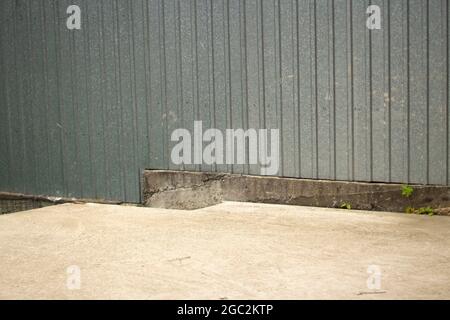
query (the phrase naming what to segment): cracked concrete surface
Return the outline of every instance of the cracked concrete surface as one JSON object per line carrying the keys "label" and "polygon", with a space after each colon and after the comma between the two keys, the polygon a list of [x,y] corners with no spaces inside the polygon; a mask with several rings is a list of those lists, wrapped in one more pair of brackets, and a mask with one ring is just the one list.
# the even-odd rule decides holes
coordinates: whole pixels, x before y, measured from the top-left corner
{"label": "cracked concrete surface", "polygon": [[[226,202],[212,207],[190,211],[93,204],[67,204],[0,216],[0,298],[8,299],[251,299],[450,299],[450,218],[387,213],[276,205]],[[67,268],[74,265],[80,268],[80,290],[69,290]],[[372,265],[378,266],[381,273],[379,289],[367,288],[368,267]]]}
{"label": "cracked concrete surface", "polygon": [[143,200],[144,205],[152,207],[191,210],[211,206],[222,202],[223,198],[222,186],[221,185],[224,174],[210,173],[202,173],[198,172],[190,174],[185,174],[173,171],[168,174],[164,171],[152,171],[152,178],[148,180],[148,175],[144,175]]}

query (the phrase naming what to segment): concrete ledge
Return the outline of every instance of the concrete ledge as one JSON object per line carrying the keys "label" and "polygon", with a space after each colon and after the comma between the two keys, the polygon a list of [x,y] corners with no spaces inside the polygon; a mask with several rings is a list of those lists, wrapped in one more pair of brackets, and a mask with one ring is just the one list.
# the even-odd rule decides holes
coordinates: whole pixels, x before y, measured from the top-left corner
{"label": "concrete ledge", "polygon": [[0,199],[0,214],[5,214],[17,212],[30,210],[45,207],[51,205],[53,204],[45,201],[41,201],[29,199],[13,199],[15,200]]}
{"label": "concrete ledge", "polygon": [[353,209],[403,212],[408,205],[416,208],[429,206],[435,208],[450,207],[450,188],[445,186],[435,186],[413,185],[414,193],[409,199],[401,196],[401,184],[368,183],[302,179],[243,175],[178,171],[162,170],[146,170],[143,174],[143,202],[145,206],[179,209],[195,209],[205,207],[225,201],[234,201],[311,206],[336,208],[345,202],[350,204]]}
{"label": "concrete ledge", "polygon": [[49,206],[58,204],[69,203],[85,203],[90,202],[94,203],[111,204],[123,204],[122,202],[116,201],[111,201],[99,199],[80,199],[72,198],[56,197],[37,195],[29,195],[18,193],[0,192],[0,214],[4,214],[17,212],[30,210]]}
{"label": "concrete ledge", "polygon": [[219,203],[223,200],[222,194],[222,179],[226,176],[222,174],[193,172],[151,170],[153,171],[144,171],[143,188],[143,204],[150,207],[181,209],[195,209],[210,206]]}

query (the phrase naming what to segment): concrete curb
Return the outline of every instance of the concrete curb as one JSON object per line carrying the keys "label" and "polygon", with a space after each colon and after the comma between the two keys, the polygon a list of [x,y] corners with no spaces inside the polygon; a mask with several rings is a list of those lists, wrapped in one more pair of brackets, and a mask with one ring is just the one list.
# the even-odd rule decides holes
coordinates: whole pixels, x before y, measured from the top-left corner
{"label": "concrete curb", "polygon": [[144,170],[143,175],[142,197],[144,206],[178,209],[196,209],[219,203],[224,200],[229,201],[255,202],[277,204],[282,204],[338,208],[344,203],[350,204],[352,209],[403,212],[407,206],[417,207],[429,207],[437,208],[450,207],[450,188],[445,186],[417,185],[412,185],[414,189],[413,195],[409,198],[402,197],[401,192],[402,184],[395,184],[317,180],[231,174],[193,172],[165,170]]}

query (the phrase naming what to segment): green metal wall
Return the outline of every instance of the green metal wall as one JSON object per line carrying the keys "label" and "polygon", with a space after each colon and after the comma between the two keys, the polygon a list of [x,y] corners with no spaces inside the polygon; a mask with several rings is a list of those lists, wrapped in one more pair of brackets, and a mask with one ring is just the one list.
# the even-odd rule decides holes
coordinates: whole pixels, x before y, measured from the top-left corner
{"label": "green metal wall", "polygon": [[[447,0],[261,0],[61,0],[1,0],[0,5],[0,191],[59,196],[132,201],[139,201],[139,172],[145,168],[229,171],[241,173],[259,174],[258,168],[244,165],[190,166],[180,167],[170,164],[170,133],[177,128],[193,128],[193,120],[202,120],[204,127],[227,128],[279,128],[281,132],[281,176],[345,180],[449,184],[448,49],[449,6]],[[382,29],[369,31],[366,26],[368,4],[380,5],[382,13]],[[72,4],[80,6],[82,13],[82,30],[66,29],[67,7]]]}

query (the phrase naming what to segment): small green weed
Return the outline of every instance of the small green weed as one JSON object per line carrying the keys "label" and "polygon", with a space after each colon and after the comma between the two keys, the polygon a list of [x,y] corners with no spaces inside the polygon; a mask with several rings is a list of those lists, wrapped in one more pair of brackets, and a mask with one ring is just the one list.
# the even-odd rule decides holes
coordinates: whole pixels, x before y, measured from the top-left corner
{"label": "small green weed", "polygon": [[340,206],[341,209],[344,209],[351,210],[352,207],[350,203],[346,202],[342,202]]}
{"label": "small green weed", "polygon": [[402,196],[407,198],[411,197],[414,191],[414,190],[411,186],[407,185],[403,185],[402,188]]}
{"label": "small green weed", "polygon": [[405,209],[405,213],[409,214],[413,214],[415,211],[415,209],[413,207],[409,206],[408,205]]}
{"label": "small green weed", "polygon": [[409,199],[409,201],[407,201],[411,204],[405,208],[405,213],[409,214],[413,214],[426,215],[432,216],[436,213],[433,208],[429,207],[422,207],[417,209],[412,206],[411,203],[410,197],[412,196],[414,191],[413,187],[412,187],[408,185],[403,185],[402,188],[401,193],[402,191],[402,196]]}
{"label": "small green weed", "polygon": [[435,213],[433,208],[429,207],[422,207],[417,210],[417,214],[422,215],[426,214],[430,216],[433,216]]}

